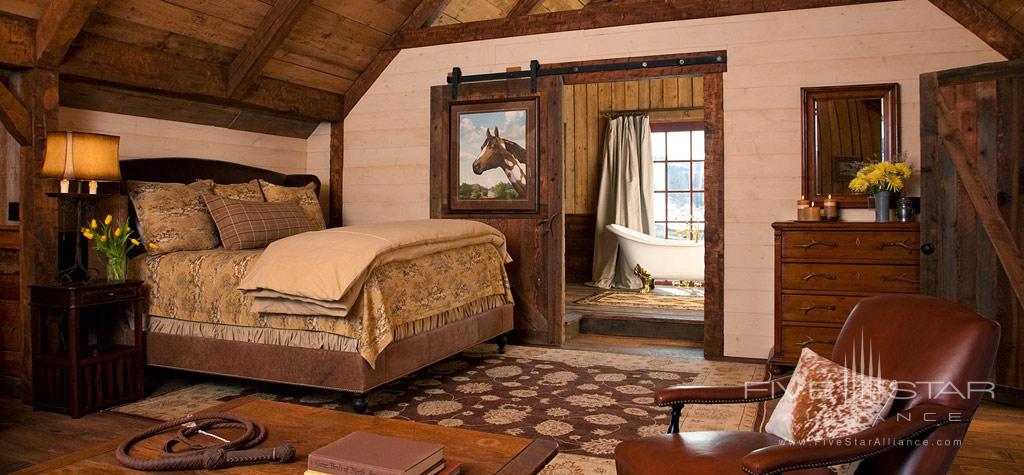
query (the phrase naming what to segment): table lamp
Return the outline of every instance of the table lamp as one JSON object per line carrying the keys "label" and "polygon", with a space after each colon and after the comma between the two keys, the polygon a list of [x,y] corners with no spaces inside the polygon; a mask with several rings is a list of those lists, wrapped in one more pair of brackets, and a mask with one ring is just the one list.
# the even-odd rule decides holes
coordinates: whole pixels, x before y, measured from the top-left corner
{"label": "table lamp", "polygon": [[[91,200],[100,197],[98,193],[98,181],[120,181],[119,153],[119,137],[97,134],[66,131],[48,133],[45,157],[40,177],[60,179],[60,192],[47,194],[58,199],[60,218],[58,226],[58,282],[70,283],[88,280],[88,263],[87,245],[79,230],[88,214],[85,206],[91,207]],[[76,192],[71,192],[71,181],[76,181]],[[82,190],[82,183],[87,183],[87,193]]]}

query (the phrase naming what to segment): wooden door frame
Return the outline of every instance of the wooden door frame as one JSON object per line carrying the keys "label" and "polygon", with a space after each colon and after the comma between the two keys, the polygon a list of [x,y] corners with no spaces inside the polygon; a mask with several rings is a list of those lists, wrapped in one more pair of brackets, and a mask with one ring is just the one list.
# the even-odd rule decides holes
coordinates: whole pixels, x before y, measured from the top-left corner
{"label": "wooden door frame", "polygon": [[[557,67],[605,64],[715,55],[722,56],[723,62],[714,64],[608,71],[593,73],[563,75],[562,80],[565,85],[685,76],[698,76],[703,78],[704,92],[705,166],[705,281],[704,356],[709,359],[724,357],[724,118],[723,74],[727,69],[727,51],[704,52],[609,59],[552,64],[544,67]],[[564,326],[565,312],[563,308],[561,321]],[[562,266],[564,275],[565,258],[563,254]]]}

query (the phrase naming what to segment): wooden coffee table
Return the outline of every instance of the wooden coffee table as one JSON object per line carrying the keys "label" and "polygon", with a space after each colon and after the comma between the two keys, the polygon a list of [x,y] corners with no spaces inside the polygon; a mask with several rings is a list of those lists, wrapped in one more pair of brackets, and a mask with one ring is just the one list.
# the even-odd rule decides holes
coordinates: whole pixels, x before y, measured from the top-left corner
{"label": "wooden coffee table", "polygon": [[[409,439],[443,444],[445,459],[463,462],[463,473],[470,475],[479,474],[524,475],[538,473],[557,452],[557,444],[549,440],[538,440],[355,414],[251,398],[238,398],[202,412],[228,412],[246,417],[264,425],[268,431],[268,439],[259,447],[275,447],[287,443],[296,448],[296,460],[288,464],[271,464],[240,466],[217,471],[217,473],[300,474],[306,470],[306,458],[310,452],[354,431],[364,431]],[[114,457],[114,451],[122,440],[116,440],[69,454],[26,469],[16,473],[40,473],[60,470],[64,473],[128,473],[133,471],[120,465]],[[165,441],[173,436],[173,431],[148,440],[131,449],[133,455],[155,457]]]}

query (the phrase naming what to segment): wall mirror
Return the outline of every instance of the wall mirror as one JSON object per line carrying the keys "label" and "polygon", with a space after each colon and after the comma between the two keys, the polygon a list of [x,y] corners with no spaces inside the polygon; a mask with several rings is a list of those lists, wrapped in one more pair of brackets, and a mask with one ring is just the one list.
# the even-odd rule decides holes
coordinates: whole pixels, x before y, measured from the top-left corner
{"label": "wall mirror", "polygon": [[803,114],[803,196],[820,203],[829,194],[844,208],[869,207],[868,194],[850,192],[847,185],[861,167],[867,163],[892,160],[899,151],[899,85],[883,84],[802,88]]}

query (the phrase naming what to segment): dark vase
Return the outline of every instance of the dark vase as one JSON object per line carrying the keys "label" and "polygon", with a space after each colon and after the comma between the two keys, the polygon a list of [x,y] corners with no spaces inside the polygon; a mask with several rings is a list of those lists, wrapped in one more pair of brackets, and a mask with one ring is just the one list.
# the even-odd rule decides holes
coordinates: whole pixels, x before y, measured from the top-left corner
{"label": "dark vase", "polygon": [[891,191],[885,190],[887,191],[882,191],[876,192],[874,196],[875,206],[875,216],[876,222],[881,223],[889,222],[889,212],[891,196]]}

